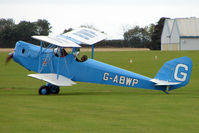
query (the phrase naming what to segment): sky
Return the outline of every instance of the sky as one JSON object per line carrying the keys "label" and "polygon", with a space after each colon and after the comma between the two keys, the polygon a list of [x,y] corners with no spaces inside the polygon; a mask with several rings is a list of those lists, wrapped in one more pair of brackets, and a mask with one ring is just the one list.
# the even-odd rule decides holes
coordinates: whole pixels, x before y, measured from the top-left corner
{"label": "sky", "polygon": [[48,20],[52,27],[52,35],[61,34],[65,29],[72,28],[77,28],[82,25],[92,25],[99,30],[103,31],[108,34],[109,37],[113,39],[121,39],[125,30],[129,28],[132,28],[137,25],[141,27],[147,26],[152,23],[156,24],[161,17],[176,18],[195,17],[199,17],[199,0],[168,0],[164,1],[158,0],[152,0],[148,1],[144,0],[97,0],[99,1],[91,0],[0,0],[0,18],[13,18],[17,24],[18,23],[23,20],[33,22],[37,21],[39,19],[44,19]]}

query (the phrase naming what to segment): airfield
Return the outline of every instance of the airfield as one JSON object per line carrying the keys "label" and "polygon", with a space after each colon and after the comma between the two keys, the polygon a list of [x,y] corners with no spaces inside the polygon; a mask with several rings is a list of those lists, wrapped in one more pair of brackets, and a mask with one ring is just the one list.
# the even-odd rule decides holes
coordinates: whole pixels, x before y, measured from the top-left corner
{"label": "airfield", "polygon": [[[124,49],[104,51],[95,49],[94,59],[134,72],[150,77],[154,77],[164,63],[165,62],[172,59],[184,56],[189,56],[193,62],[193,68],[191,78],[189,83],[187,86],[171,91],[169,95],[159,91],[134,88],[129,88],[112,86],[77,82],[77,85],[70,87],[61,87],[61,91],[59,95],[54,95],[42,96],[38,95],[38,89],[44,82],[27,77],[27,74],[34,73],[25,69],[12,61],[7,65],[5,65],[5,59],[8,54],[8,51],[0,52],[0,126],[0,132],[5,133],[55,133],[53,132],[62,133],[133,133],[199,133],[199,89],[198,85],[199,77],[199,57],[198,59],[199,51],[162,51],[136,50]],[[81,51],[81,53],[90,56],[89,49]],[[132,63],[128,62],[132,59]]]}

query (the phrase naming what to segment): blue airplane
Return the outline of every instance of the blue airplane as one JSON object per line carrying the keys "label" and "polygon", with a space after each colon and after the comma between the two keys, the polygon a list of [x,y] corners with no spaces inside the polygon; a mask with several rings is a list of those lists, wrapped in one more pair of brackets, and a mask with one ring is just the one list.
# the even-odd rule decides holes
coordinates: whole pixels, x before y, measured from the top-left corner
{"label": "blue airplane", "polygon": [[[41,80],[45,81],[46,85],[41,86],[39,89],[39,94],[42,95],[54,94],[58,94],[60,90],[59,86],[71,86],[75,84],[75,81],[102,84],[120,86],[136,88],[141,88],[155,90],[159,90],[164,92],[168,94],[169,91],[182,87],[188,84],[191,75],[192,67],[192,60],[188,57],[183,57],[171,60],[165,63],[154,78],[151,78],[138,74],[110,65],[97,61],[93,59],[94,47],[95,43],[105,39],[106,35],[98,31],[86,28],[82,28],[57,36],[53,37],[47,36],[33,36],[33,38],[41,41],[41,45],[37,46],[26,42],[20,41],[17,42],[15,48],[14,53],[11,53],[8,60],[12,58],[18,63],[27,69],[34,72],[39,74],[29,74],[28,76]],[[78,50],[81,44],[86,44],[92,46],[92,52],[91,59],[88,59],[85,55],[80,59],[77,58]],[[73,48],[72,53],[67,53],[64,48]],[[48,43],[48,47],[44,47],[44,43]]]}

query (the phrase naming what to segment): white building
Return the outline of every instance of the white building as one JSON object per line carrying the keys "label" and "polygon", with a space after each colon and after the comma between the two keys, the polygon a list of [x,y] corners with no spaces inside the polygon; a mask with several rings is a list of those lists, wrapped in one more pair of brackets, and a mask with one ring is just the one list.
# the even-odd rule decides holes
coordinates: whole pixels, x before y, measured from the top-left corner
{"label": "white building", "polygon": [[175,19],[166,19],[164,25],[161,37],[161,50],[199,50],[199,18],[177,18]]}

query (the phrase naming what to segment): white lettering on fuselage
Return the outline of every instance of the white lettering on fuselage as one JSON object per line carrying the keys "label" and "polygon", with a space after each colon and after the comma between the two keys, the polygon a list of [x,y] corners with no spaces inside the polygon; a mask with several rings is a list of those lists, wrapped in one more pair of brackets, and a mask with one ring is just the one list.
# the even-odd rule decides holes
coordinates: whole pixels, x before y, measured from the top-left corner
{"label": "white lettering on fuselage", "polygon": [[106,81],[110,80],[113,82],[111,83],[116,83],[121,85],[132,86],[133,86],[139,83],[139,80],[137,79],[132,78],[124,76],[117,76],[119,75],[110,76],[110,74],[106,72],[105,72],[103,76],[103,80]]}
{"label": "white lettering on fuselage", "polygon": [[109,74],[110,73],[104,73],[103,81],[104,80],[108,80]]}

